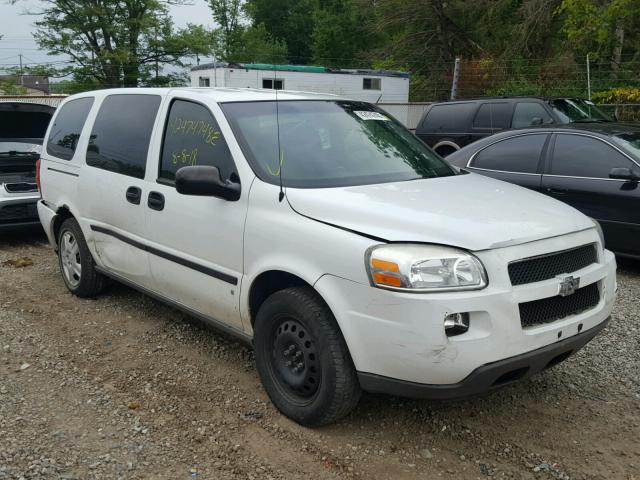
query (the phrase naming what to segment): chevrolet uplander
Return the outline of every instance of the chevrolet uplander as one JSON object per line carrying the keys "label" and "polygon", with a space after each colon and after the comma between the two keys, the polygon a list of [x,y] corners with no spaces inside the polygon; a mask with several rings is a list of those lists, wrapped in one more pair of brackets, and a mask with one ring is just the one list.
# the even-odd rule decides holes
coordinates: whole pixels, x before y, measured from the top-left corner
{"label": "chevrolet uplander", "polygon": [[479,394],[528,377],[569,357],[594,337],[607,323],[615,296],[615,257],[604,248],[599,224],[565,204],[529,190],[452,167],[385,112],[370,104],[327,95],[267,90],[185,89],[122,89],[90,92],[69,97],[58,109],[48,129],[36,175],[43,200],[38,203],[39,218],[58,257],[63,280],[69,290],[80,298],[99,294],[108,276],[213,324],[253,345],[258,371],[268,396],[281,412],[303,425],[316,426],[337,420],[355,407],[363,390],[439,400]]}

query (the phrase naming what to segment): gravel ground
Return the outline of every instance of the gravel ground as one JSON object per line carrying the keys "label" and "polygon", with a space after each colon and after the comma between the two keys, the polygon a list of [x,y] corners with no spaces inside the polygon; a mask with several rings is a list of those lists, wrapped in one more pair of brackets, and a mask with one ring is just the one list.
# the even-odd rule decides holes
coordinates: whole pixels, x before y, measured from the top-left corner
{"label": "gravel ground", "polygon": [[431,402],[365,395],[355,412],[338,424],[314,430],[301,427],[279,415],[260,386],[251,350],[166,306],[125,287],[114,285],[96,300],[81,300],[67,293],[60,277],[55,256],[36,231],[0,237],[0,479],[146,478],[281,479],[352,478],[415,479],[439,478],[472,479],[481,478],[640,479],[640,262],[620,262],[619,295],[610,327],[576,356],[537,377],[480,398],[455,402]]}

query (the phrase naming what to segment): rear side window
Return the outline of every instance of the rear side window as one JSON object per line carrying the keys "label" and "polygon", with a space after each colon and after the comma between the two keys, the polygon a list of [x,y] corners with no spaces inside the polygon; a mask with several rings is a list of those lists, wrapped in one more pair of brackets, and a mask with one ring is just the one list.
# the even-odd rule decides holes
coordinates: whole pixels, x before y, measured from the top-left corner
{"label": "rear side window", "polygon": [[512,121],[512,128],[523,128],[527,126],[553,123],[553,120],[544,108],[543,106],[538,103],[530,102],[520,102],[516,104]]}
{"label": "rear side window", "polygon": [[524,173],[537,173],[540,157],[547,137],[546,133],[513,137],[499,142],[489,146],[479,152],[472,161],[472,167],[509,172]]}
{"label": "rear side window", "polygon": [[54,157],[65,160],[71,160],[74,154],[83,127],[94,100],[92,97],[86,97],[69,101],[61,107],[50,130],[49,136],[46,147],[47,153]]}
{"label": "rear side window", "polygon": [[467,120],[472,111],[475,107],[475,103],[457,103],[455,104],[434,105],[429,111],[422,125],[422,130],[435,131],[458,132],[464,132],[467,127]]}
{"label": "rear side window", "polygon": [[235,166],[230,151],[215,119],[209,109],[200,104],[184,100],[174,100],[171,105],[164,135],[160,167],[159,178],[170,182],[174,181],[177,170],[182,167],[195,165],[214,166],[218,168],[222,179],[229,179],[231,175],[235,173]]}
{"label": "rear side window", "polygon": [[132,95],[116,94],[105,98],[100,108],[90,136],[86,159],[87,165],[138,178],[143,178],[145,173],[148,149],[155,119],[161,100],[161,96],[136,94]]}
{"label": "rear side window", "polygon": [[580,135],[559,134],[556,139],[550,173],[554,175],[599,178],[609,178],[610,171],[614,168],[632,168],[634,164],[622,154],[601,140]]}
{"label": "rear side window", "polygon": [[509,127],[511,114],[511,104],[504,102],[499,103],[486,103],[481,105],[477,112],[473,122],[473,128],[500,129],[504,129]]}

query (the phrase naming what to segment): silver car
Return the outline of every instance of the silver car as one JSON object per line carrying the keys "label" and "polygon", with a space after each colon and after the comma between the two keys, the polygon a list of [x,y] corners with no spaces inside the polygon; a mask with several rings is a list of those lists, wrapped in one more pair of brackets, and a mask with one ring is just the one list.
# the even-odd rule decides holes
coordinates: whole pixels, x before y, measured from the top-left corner
{"label": "silver car", "polygon": [[0,230],[10,228],[39,224],[36,204],[40,197],[36,183],[36,163],[39,159],[43,138],[55,108],[47,105],[17,102],[0,102]]}

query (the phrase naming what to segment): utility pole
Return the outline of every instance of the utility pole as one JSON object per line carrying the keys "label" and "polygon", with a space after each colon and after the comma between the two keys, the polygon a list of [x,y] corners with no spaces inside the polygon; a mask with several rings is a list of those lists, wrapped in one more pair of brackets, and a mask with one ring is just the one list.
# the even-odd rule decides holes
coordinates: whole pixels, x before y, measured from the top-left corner
{"label": "utility pole", "polygon": [[22,54],[19,54],[20,75],[20,85],[22,86],[24,85],[23,76],[23,69],[22,58]]}
{"label": "utility pole", "polygon": [[157,87],[157,83],[159,74],[158,51],[157,49],[158,39],[158,35],[157,26],[154,27],[155,39],[155,58],[156,56],[155,63],[155,75],[156,85]]}
{"label": "utility pole", "polygon": [[456,57],[455,60],[453,77],[452,82],[451,93],[450,100],[455,100],[457,96],[458,84],[460,72],[460,57]]}
{"label": "utility pole", "polygon": [[214,87],[217,87],[217,59],[215,54],[213,55],[214,65]]}

